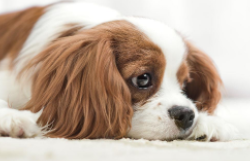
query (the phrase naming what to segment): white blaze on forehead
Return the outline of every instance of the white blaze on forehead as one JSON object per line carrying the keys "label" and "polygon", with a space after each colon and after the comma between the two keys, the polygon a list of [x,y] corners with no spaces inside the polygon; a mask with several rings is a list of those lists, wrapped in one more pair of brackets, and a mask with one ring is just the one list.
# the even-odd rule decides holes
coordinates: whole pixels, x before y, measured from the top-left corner
{"label": "white blaze on forehead", "polygon": [[170,75],[176,75],[176,73],[183,59],[186,50],[185,45],[180,35],[177,34],[176,31],[163,23],[153,20],[144,18],[130,17],[125,19],[135,25],[138,29],[144,33],[149,37],[151,41],[160,47],[162,51],[165,56],[167,64],[166,68],[166,72]]}

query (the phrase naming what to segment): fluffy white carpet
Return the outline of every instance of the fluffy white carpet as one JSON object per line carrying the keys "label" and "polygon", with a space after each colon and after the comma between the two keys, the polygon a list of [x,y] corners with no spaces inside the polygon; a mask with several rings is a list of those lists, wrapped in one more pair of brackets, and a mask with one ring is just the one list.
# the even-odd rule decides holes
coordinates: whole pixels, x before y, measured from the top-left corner
{"label": "fluffy white carpet", "polygon": [[127,139],[117,140],[75,140],[71,141],[64,139],[22,139],[0,138],[0,161],[13,161],[18,160],[22,161],[26,160],[35,161],[43,161],[47,160],[52,161],[64,161],[102,161],[100,160],[115,161],[119,160],[130,161],[134,160],[137,161],[156,161],[165,160],[174,161],[172,160],[181,161],[187,160],[198,161],[219,161],[223,160],[228,161],[235,161],[250,160],[250,140],[223,142],[208,142],[186,141],[174,141],[170,142],[160,141],[134,140]]}
{"label": "fluffy white carpet", "polygon": [[[141,139],[139,140],[124,139],[118,140],[107,140],[103,139],[99,140],[77,140],[55,139],[48,138],[44,139],[17,139],[2,137],[0,140],[0,161],[13,161],[18,160],[22,161],[26,160],[35,161],[43,161],[47,160],[52,161],[64,161],[62,160],[71,161],[99,161],[103,160],[114,161],[120,160],[129,161],[135,160],[152,161],[168,160],[185,161],[189,160],[196,161],[219,161],[223,160],[228,161],[250,161],[250,140],[237,140],[226,142],[209,142],[187,141],[174,141],[170,142],[162,141],[150,141]],[[250,115],[250,100],[231,100],[229,99],[222,102],[222,108],[221,113],[229,117],[233,117],[239,119],[243,122],[247,123],[249,126],[244,128],[250,129],[250,118],[247,116]]]}

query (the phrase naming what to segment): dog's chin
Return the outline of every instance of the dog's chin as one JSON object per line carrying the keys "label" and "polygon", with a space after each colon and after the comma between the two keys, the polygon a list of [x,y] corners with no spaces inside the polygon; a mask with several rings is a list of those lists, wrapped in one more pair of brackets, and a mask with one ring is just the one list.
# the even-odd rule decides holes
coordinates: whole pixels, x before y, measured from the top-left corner
{"label": "dog's chin", "polygon": [[180,129],[180,132],[176,137],[172,138],[166,139],[167,141],[180,140],[191,140],[194,138],[190,138],[191,135],[195,126],[191,127],[190,129],[186,130],[184,130]]}

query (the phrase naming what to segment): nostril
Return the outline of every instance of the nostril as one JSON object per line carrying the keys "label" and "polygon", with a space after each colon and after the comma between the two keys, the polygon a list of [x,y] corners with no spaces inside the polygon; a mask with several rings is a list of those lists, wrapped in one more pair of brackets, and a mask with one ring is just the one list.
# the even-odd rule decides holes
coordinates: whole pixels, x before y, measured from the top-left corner
{"label": "nostril", "polygon": [[189,118],[189,121],[193,121],[194,117],[195,117],[193,113]]}
{"label": "nostril", "polygon": [[184,119],[185,115],[183,114],[180,115],[174,119],[181,121]]}

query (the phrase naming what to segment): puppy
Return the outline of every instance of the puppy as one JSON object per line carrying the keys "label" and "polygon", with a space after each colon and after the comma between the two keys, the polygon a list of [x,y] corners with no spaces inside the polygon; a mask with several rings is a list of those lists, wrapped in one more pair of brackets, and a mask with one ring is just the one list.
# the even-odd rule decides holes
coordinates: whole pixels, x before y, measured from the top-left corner
{"label": "puppy", "polygon": [[220,88],[221,80],[215,67],[209,57],[186,40],[172,28],[160,22],[146,18],[132,17],[126,17],[111,9],[87,3],[77,2],[64,2],[42,7],[33,7],[20,12],[8,13],[0,16],[0,133],[5,136],[20,137],[31,137],[43,135],[50,137],[74,139],[94,138],[120,138],[124,137],[141,138],[152,140],[195,139],[218,140],[228,140],[236,136],[236,129],[222,120],[212,115],[221,97]]}

